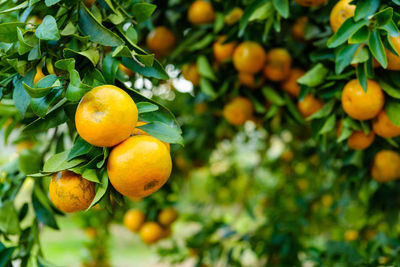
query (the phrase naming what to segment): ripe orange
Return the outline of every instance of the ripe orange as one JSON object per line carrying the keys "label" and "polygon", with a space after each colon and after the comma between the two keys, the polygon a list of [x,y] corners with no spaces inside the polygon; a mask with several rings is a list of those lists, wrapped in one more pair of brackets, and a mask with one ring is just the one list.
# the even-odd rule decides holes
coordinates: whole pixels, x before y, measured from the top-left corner
{"label": "ripe orange", "polygon": [[147,244],[152,244],[156,242],[162,238],[164,230],[163,229],[160,225],[155,222],[147,222],[145,223],[144,223],[140,230],[140,236],[143,242]]}
{"label": "ripe orange", "polygon": [[141,211],[136,209],[132,209],[125,213],[123,220],[123,222],[126,228],[133,232],[138,232],[144,223],[146,219],[146,218],[145,214]]}
{"label": "ripe orange", "polygon": [[165,239],[170,237],[172,235],[172,231],[171,227],[165,227],[164,226],[162,235],[161,239]]}
{"label": "ripe orange", "polygon": [[389,119],[385,111],[386,110],[381,110],[377,117],[373,120],[373,129],[376,134],[382,137],[387,138],[392,138],[400,135],[400,127],[397,126],[392,123]]}
{"label": "ripe orange", "polygon": [[400,154],[394,151],[388,150],[380,150],[375,156],[371,172],[372,177],[379,182],[386,182],[394,180],[400,177]]}
{"label": "ripe orange", "polygon": [[122,64],[119,64],[118,67],[118,69],[126,74],[127,76],[131,77],[133,75],[133,71],[126,67]]}
{"label": "ripe orange", "polygon": [[378,83],[372,80],[367,80],[367,92],[365,93],[362,87],[357,79],[353,79],[346,84],[343,90],[341,99],[343,108],[346,113],[351,117],[358,120],[366,120],[374,118],[382,109],[385,101],[383,92],[380,87]]}
{"label": "ripe orange", "polygon": [[95,194],[95,187],[94,183],[85,179],[80,175],[74,173],[70,171],[63,171],[55,174],[51,180],[49,187],[49,192],[50,198],[54,205],[59,209],[64,212],[74,212],[86,210],[90,205],[94,198]]}
{"label": "ripe orange", "polygon": [[243,125],[246,121],[251,119],[253,115],[253,105],[250,100],[244,97],[236,97],[231,101],[227,104],[225,106],[223,110],[223,115],[228,122],[234,125]]}
{"label": "ripe orange", "polygon": [[354,16],[355,11],[356,7],[355,5],[350,5],[351,0],[340,0],[334,7],[331,11],[330,16],[330,24],[333,32],[337,32],[337,31],[344,22],[344,21],[350,17]]}
{"label": "ripe orange", "polygon": [[295,0],[299,5],[309,7],[314,7],[323,5],[328,0]]}
{"label": "ripe orange", "polygon": [[85,94],[78,106],[75,116],[75,122],[78,133],[83,139],[94,146],[105,147],[110,147],[118,144],[129,137],[136,125],[138,118],[138,111],[135,103],[127,93],[118,87],[111,85],[103,85],[95,88]]}
{"label": "ripe orange", "polygon": [[98,236],[98,232],[96,228],[92,227],[86,227],[84,230],[85,234],[90,238],[93,239],[97,237]]}
{"label": "ripe orange", "polygon": [[289,93],[291,95],[297,98],[300,92],[300,86],[297,82],[297,80],[305,74],[305,71],[301,69],[297,68],[293,68],[290,72],[290,73],[286,81],[282,82],[281,87],[282,85],[282,89]]}
{"label": "ripe orange", "polygon": [[288,77],[290,73],[291,63],[291,57],[287,50],[283,48],[275,48],[267,52],[266,59],[266,64],[263,71],[264,75],[270,80],[275,82],[284,80]]}
{"label": "ripe orange", "polygon": [[215,13],[213,7],[210,2],[208,2],[201,0],[195,0],[197,1],[193,2],[189,8],[188,13],[188,19],[190,23],[194,25],[198,25],[207,24],[213,22],[215,18]]}
{"label": "ripe orange", "polygon": [[[149,137],[149,134],[143,130],[139,128],[135,128],[132,134],[133,135],[148,135]],[[138,121],[136,125],[136,127],[148,124],[145,122]],[[167,148],[169,152],[170,150],[170,144],[163,141],[161,141]]]}
{"label": "ripe orange", "polygon": [[300,112],[304,117],[308,117],[310,116],[322,108],[324,104],[322,101],[314,97],[313,95],[309,94],[305,96],[303,100],[298,102],[298,105],[297,105]]}
{"label": "ripe orange", "polygon": [[333,199],[332,195],[328,194],[324,194],[321,199],[321,201],[322,205],[326,207],[330,207],[333,203]]}
{"label": "ripe orange", "polygon": [[182,70],[182,76],[187,80],[191,82],[195,86],[199,85],[200,79],[200,75],[198,71],[197,64],[195,63],[190,63],[192,64],[187,64],[183,65]]}
{"label": "ripe orange", "polygon": [[266,59],[266,54],[264,48],[259,44],[255,42],[251,41],[246,41],[237,46],[234,52],[233,58],[233,62],[235,67],[237,71],[247,73],[254,74],[260,71],[263,67],[265,63]]}
{"label": "ripe orange", "polygon": [[351,230],[346,230],[345,234],[344,235],[344,239],[349,242],[349,241],[353,241],[357,239],[358,239],[359,235],[358,231],[357,230],[349,229]]}
{"label": "ripe orange", "polygon": [[[387,68],[387,69],[392,70],[400,70],[400,57],[398,56],[386,49],[386,54],[388,63]],[[400,53],[400,36],[396,37],[389,36],[397,52]]]}
{"label": "ripe orange", "polygon": [[171,207],[169,208],[163,209],[158,215],[158,221],[161,225],[165,226],[169,226],[171,224],[177,219],[178,215],[178,214],[177,210]]}
{"label": "ripe orange", "polygon": [[33,81],[35,85],[43,78],[46,76],[44,74],[41,67],[37,66],[36,69],[36,71]]}
{"label": "ripe orange", "polygon": [[225,22],[227,25],[231,25],[235,23],[240,20],[243,15],[244,11],[240,8],[238,7],[234,7],[225,17]]}
{"label": "ripe orange", "polygon": [[368,148],[373,142],[375,138],[375,133],[372,131],[371,130],[367,136],[363,131],[354,131],[350,137],[348,139],[347,143],[349,148],[356,150],[362,150]]}
{"label": "ripe orange", "polygon": [[163,143],[154,137],[145,135],[137,135],[129,138],[120,144],[113,148],[109,156],[107,166],[107,171],[110,181],[116,190],[127,197],[140,198],[145,197],[153,193],[166,183],[171,173],[172,167],[172,161],[169,151]]}
{"label": "ripe orange", "polygon": [[231,59],[235,49],[235,42],[224,43],[227,37],[225,36],[220,36],[216,42],[214,42],[213,47],[213,52],[215,59],[219,62],[224,62]]}
{"label": "ripe orange", "polygon": [[296,40],[301,42],[305,40],[304,35],[305,37],[305,30],[308,22],[308,18],[306,16],[302,16],[297,19],[293,25],[292,24],[291,31],[292,37]]}
{"label": "ripe orange", "polygon": [[176,43],[176,39],[175,36],[170,30],[163,26],[158,26],[152,31],[148,34],[146,41],[148,48],[154,53],[157,58],[160,58],[169,54],[174,48]]}
{"label": "ripe orange", "polygon": [[241,84],[246,86],[252,89],[260,88],[264,82],[264,80],[262,76],[260,79],[256,80],[255,75],[253,74],[241,72],[239,72],[238,75],[239,80]]}

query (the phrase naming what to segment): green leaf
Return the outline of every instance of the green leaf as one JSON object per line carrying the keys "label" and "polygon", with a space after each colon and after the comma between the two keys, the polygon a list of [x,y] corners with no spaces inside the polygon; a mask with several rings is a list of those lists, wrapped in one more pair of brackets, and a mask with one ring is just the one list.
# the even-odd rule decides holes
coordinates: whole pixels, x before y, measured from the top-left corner
{"label": "green leaf", "polygon": [[79,26],[85,36],[90,36],[90,41],[98,43],[105,46],[113,46],[111,47],[122,45],[124,42],[119,36],[115,34],[110,30],[106,28],[98,21],[96,19],[90,11],[81,3],[79,11]]}
{"label": "green leaf", "polygon": [[43,21],[36,30],[35,34],[39,39],[44,40],[59,40],[60,38],[59,30],[58,30],[56,21],[54,17],[50,15],[46,15],[43,20]]}
{"label": "green leaf", "polygon": [[42,223],[54,229],[58,230],[59,228],[55,219],[54,216],[50,210],[45,207],[36,195],[36,191],[35,190],[32,194],[32,203],[37,219]]}
{"label": "green leaf", "polygon": [[298,110],[296,106],[293,102],[293,101],[289,96],[288,94],[285,94],[285,98],[286,106],[287,107],[289,111],[296,120],[298,122],[303,125],[305,124],[305,123],[304,119]]}
{"label": "green leaf", "polygon": [[143,113],[156,111],[160,108],[158,106],[152,103],[146,102],[140,102],[136,104],[138,111],[138,113]]}
{"label": "green leaf", "polygon": [[381,80],[380,79],[379,84],[383,91],[384,91],[390,96],[397,99],[400,99],[400,90],[397,90],[399,89],[393,87],[389,84]]}
{"label": "green leaf", "polygon": [[335,100],[333,99],[328,102],[329,103],[324,104],[322,108],[310,116],[305,120],[309,121],[315,119],[323,118],[327,116],[331,113],[333,109],[335,104]]}
{"label": "green leaf", "polygon": [[299,79],[296,81],[300,84],[302,84],[311,87],[315,87],[319,85],[324,81],[327,74],[328,74],[329,70],[326,68],[320,63],[318,63],[304,75]]}
{"label": "green leaf", "polygon": [[279,106],[281,106],[285,104],[285,100],[270,86],[265,86],[262,88],[262,92],[266,99],[267,99],[273,103]]}
{"label": "green leaf", "polygon": [[25,23],[19,22],[12,22],[10,23],[4,23],[0,24],[0,38],[1,42],[8,43],[13,43],[18,41],[17,28],[23,28],[25,27]]}
{"label": "green leaf", "polygon": [[91,87],[81,82],[78,71],[74,69],[75,70],[70,71],[70,82],[67,88],[66,94],[66,98],[71,101],[79,101],[86,93],[92,89]]}
{"label": "green leaf", "polygon": [[239,29],[238,36],[240,37],[244,35],[246,27],[247,27],[250,18],[257,9],[261,7],[268,2],[270,1],[268,0],[255,0],[248,6],[246,8],[240,21],[239,25]]}
{"label": "green leaf", "polygon": [[107,172],[103,169],[100,173],[101,179],[101,183],[96,184],[95,190],[96,192],[95,196],[93,200],[88,209],[89,209],[93,206],[99,202],[106,192],[108,187],[108,177]]}
{"label": "green leaf", "polygon": [[138,23],[142,22],[146,20],[152,15],[155,10],[157,6],[152,4],[146,3],[137,3],[133,5],[132,6],[132,14],[135,19]]}
{"label": "green leaf", "polygon": [[108,83],[113,84],[114,84],[116,75],[118,69],[119,63],[116,59],[112,57],[111,53],[107,55],[106,56],[103,60],[102,68],[104,77]]}
{"label": "green leaf", "polygon": [[386,31],[387,31],[390,36],[397,37],[399,34],[399,30],[396,24],[392,21],[390,21],[390,22],[378,28]]}
{"label": "green leaf", "polygon": [[364,91],[365,92],[367,92],[367,82],[366,67],[366,63],[361,63],[357,65],[356,69],[356,73],[358,80]]}
{"label": "green leaf", "polygon": [[169,143],[174,143],[183,145],[183,139],[181,136],[179,131],[175,128],[173,128],[166,124],[161,122],[153,122],[137,127],[143,130],[147,133],[156,138],[162,141]]}
{"label": "green leaf", "polygon": [[34,113],[43,118],[47,113],[49,109],[50,105],[52,105],[63,92],[64,91],[62,87],[56,87],[51,90],[46,96],[39,98],[32,98],[31,103],[31,108]]}
{"label": "green leaf", "polygon": [[15,76],[13,80],[14,89],[13,92],[13,97],[14,103],[20,114],[23,118],[25,115],[25,113],[31,101],[31,98],[25,90],[24,91],[23,82],[24,82],[28,84],[33,84],[33,71],[30,71],[26,76],[22,78],[18,78],[18,76]]}
{"label": "green leaf", "polygon": [[318,134],[322,134],[330,132],[335,128],[336,124],[336,115],[334,114],[332,114],[324,123],[323,125],[318,132]]}
{"label": "green leaf", "polygon": [[59,69],[65,70],[70,72],[71,71],[75,68],[75,59],[71,58],[69,59],[62,59],[55,62],[55,67]]}
{"label": "green leaf", "polygon": [[349,66],[353,58],[355,53],[357,50],[359,46],[358,44],[354,45],[347,45],[343,46],[338,49],[337,50],[335,54],[335,72],[336,74],[340,74],[347,66]]}
{"label": "green leaf", "polygon": [[25,149],[20,152],[18,160],[19,162],[19,167],[22,172],[26,175],[27,175],[39,172],[41,167],[42,159],[38,154],[38,153],[39,152],[31,150]]}
{"label": "green leaf", "polygon": [[30,44],[26,41],[24,37],[21,29],[19,28],[17,28],[18,42],[18,51],[19,55],[22,55],[30,51],[34,48],[34,45]]}
{"label": "green leaf", "polygon": [[197,58],[197,67],[199,72],[201,76],[209,79],[213,81],[216,81],[217,79],[212,68],[209,63],[207,59],[204,55],[202,55]]}
{"label": "green leaf", "polygon": [[388,117],[391,122],[395,125],[399,127],[400,127],[400,111],[399,113],[400,107],[400,101],[398,100],[390,99],[385,105],[385,110]]}
{"label": "green leaf", "polygon": [[385,50],[379,33],[375,30],[371,32],[370,33],[370,34],[368,42],[370,50],[373,55],[381,65],[384,68],[388,67],[387,66],[387,60]]}
{"label": "green leaf", "polygon": [[[25,90],[32,98],[40,98],[47,95],[53,88],[61,86],[60,82],[55,75],[47,75],[38,82],[37,87],[32,87],[28,85],[24,82],[22,83]],[[45,83],[48,83],[49,81],[53,83],[48,86],[45,86]]]}
{"label": "green leaf", "polygon": [[17,211],[16,210],[12,201],[4,201],[4,202],[0,204],[0,231],[10,235],[13,234],[19,234],[20,232],[20,228]]}
{"label": "green leaf", "polygon": [[224,21],[225,17],[223,13],[217,12],[215,18],[213,30],[214,33],[218,33],[219,32],[223,29],[225,21],[224,23]]}
{"label": "green leaf", "polygon": [[45,117],[41,118],[39,118],[26,126],[23,130],[25,132],[34,132],[47,131],[47,130],[55,127],[67,121],[68,119],[67,115],[66,114],[62,108],[59,108],[53,111],[51,110],[47,113]]}
{"label": "green leaf", "polygon": [[90,62],[94,65],[92,66],[96,66],[99,60],[99,50],[94,48],[89,49],[84,51],[80,51],[78,52],[68,48],[67,48],[63,50],[64,59],[65,58],[74,58],[78,60],[80,55],[81,56],[82,56],[90,60]]}
{"label": "green leaf", "polygon": [[353,17],[350,17],[345,21],[334,35],[328,40],[327,45],[330,48],[334,48],[342,44],[347,41],[350,37],[351,36],[361,28],[369,24],[369,21],[366,19],[360,20],[356,22],[353,21]]}
{"label": "green leaf", "polygon": [[47,5],[48,7],[53,5],[61,1],[62,0],[45,0],[46,7]]}
{"label": "green leaf", "polygon": [[157,79],[167,80],[169,77],[165,70],[163,68],[161,64],[156,60],[154,60],[154,63],[152,67],[143,66],[139,65],[136,61],[130,58],[124,57],[122,57],[122,64],[133,71],[143,75],[143,76],[156,78]]}
{"label": "green leaf", "polygon": [[200,88],[203,93],[212,99],[213,99],[218,95],[215,92],[215,91],[212,84],[211,85],[210,81],[203,77],[201,77],[200,82]]}
{"label": "green leaf", "polygon": [[63,36],[67,36],[75,34],[77,31],[76,26],[75,28],[74,23],[70,22],[69,22],[61,32],[60,34]]}
{"label": "green leaf", "polygon": [[369,30],[367,26],[363,26],[352,35],[351,36],[348,41],[350,45],[351,44],[354,44],[363,43],[367,41],[369,36]]}
{"label": "green leaf", "polygon": [[87,154],[94,146],[88,143],[79,136],[78,136],[73,146],[68,155],[67,159],[68,161],[77,157]]}
{"label": "green leaf", "polygon": [[380,2],[379,0],[358,0],[357,3],[354,16],[354,20],[357,21],[361,19],[366,18],[370,16],[376,12],[378,10]]}
{"label": "green leaf", "polygon": [[272,2],[275,8],[283,18],[288,18],[289,16],[289,1],[287,0],[273,0]]}
{"label": "green leaf", "polygon": [[90,181],[97,183],[100,183],[97,173],[97,170],[95,169],[85,169],[83,173],[82,172],[82,177],[87,180]]}
{"label": "green leaf", "polygon": [[374,15],[373,18],[375,21],[376,28],[377,27],[382,27],[392,21],[393,13],[393,8],[389,7],[382,10]]}
{"label": "green leaf", "polygon": [[13,253],[17,247],[9,247],[0,250],[0,267],[3,267],[12,266],[12,264],[11,262]]}
{"label": "green leaf", "polygon": [[43,167],[43,172],[51,172],[51,173],[69,169],[74,167],[84,162],[85,160],[86,159],[78,158],[68,161],[68,156],[70,152],[71,151],[65,151],[60,153],[59,153],[52,156],[46,161]]}

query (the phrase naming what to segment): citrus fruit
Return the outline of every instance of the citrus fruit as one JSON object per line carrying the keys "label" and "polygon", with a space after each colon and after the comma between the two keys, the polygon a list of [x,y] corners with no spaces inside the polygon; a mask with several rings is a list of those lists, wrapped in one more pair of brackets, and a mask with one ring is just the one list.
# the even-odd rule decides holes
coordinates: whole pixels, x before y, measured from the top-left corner
{"label": "citrus fruit", "polygon": [[137,123],[138,117],[138,111],[135,103],[127,93],[118,87],[111,85],[103,85],[97,87],[86,93],[79,103],[75,116],[75,125],[80,136],[87,142],[95,146],[104,147],[110,147],[118,144],[130,136]]}
{"label": "citrus fruit", "polygon": [[295,0],[299,5],[309,7],[314,7],[323,5],[327,0]]}
{"label": "citrus fruit", "polygon": [[310,116],[322,108],[324,104],[322,101],[314,97],[313,95],[309,94],[305,96],[303,100],[299,101],[297,106],[300,112],[304,117],[308,117]]}
{"label": "citrus fruit", "polygon": [[[133,135],[148,135],[149,137],[149,134],[143,130],[139,128],[137,128],[138,126],[142,126],[147,124],[146,122],[138,121],[136,125],[136,128],[134,130],[132,134]],[[167,148],[169,152],[170,150],[170,144],[163,141],[161,141]]]}
{"label": "citrus fruit", "polygon": [[215,18],[215,13],[213,7],[210,2],[208,2],[201,0],[197,0],[190,5],[188,12],[188,19],[190,23],[194,25],[198,25],[207,24],[213,22]]}
{"label": "citrus fruit", "polygon": [[158,215],[158,221],[161,225],[165,226],[169,226],[171,224],[177,219],[178,215],[178,213],[174,208],[170,207],[170,208],[163,209]]}
{"label": "citrus fruit", "polygon": [[386,110],[381,110],[379,114],[377,116],[373,121],[373,129],[376,134],[382,137],[387,138],[392,138],[400,135],[400,127],[397,126],[392,123],[389,119],[385,111]]}
{"label": "citrus fruit", "polygon": [[291,65],[291,57],[289,53],[286,49],[282,48],[274,48],[267,52],[266,57],[266,64],[263,71],[264,75],[270,80],[276,82],[285,80],[289,76]]}
{"label": "citrus fruit", "polygon": [[[387,63],[388,61],[387,69],[392,70],[400,70],[400,57],[397,55],[396,55],[387,49],[386,48]],[[400,36],[396,37],[390,36],[390,38],[395,49],[397,53],[400,53]]]}
{"label": "citrus fruit", "polygon": [[225,17],[225,23],[228,25],[232,25],[238,21],[240,20],[243,15],[244,11],[240,8],[238,7],[234,7]]}
{"label": "citrus fruit", "polygon": [[93,239],[97,237],[98,236],[98,232],[96,228],[92,227],[86,227],[84,230],[85,234],[90,238]]}
{"label": "citrus fruit", "polygon": [[133,75],[133,71],[126,67],[122,64],[119,64],[118,67],[118,69],[124,73],[128,76],[131,77]]}
{"label": "citrus fruit", "polygon": [[146,219],[146,218],[145,214],[141,211],[136,209],[133,209],[126,212],[123,219],[123,222],[126,228],[133,232],[138,232],[144,223]]}
{"label": "citrus fruit", "polygon": [[50,198],[54,205],[60,210],[64,212],[74,212],[86,210],[90,205],[94,198],[95,194],[95,187],[94,183],[85,179],[80,175],[76,174],[71,171],[63,171],[61,172],[55,173],[50,182],[49,188],[49,192]]}
{"label": "citrus fruit", "polygon": [[260,71],[263,67],[265,63],[266,59],[266,54],[262,46],[256,42],[250,41],[246,41],[237,46],[233,55],[233,60],[234,66],[237,71],[247,73],[254,74]]}
{"label": "citrus fruit", "polygon": [[291,29],[291,33],[293,38],[298,41],[302,41],[301,42],[305,40],[305,32],[308,21],[308,18],[305,16],[301,16],[303,17],[299,17],[292,26]]}
{"label": "citrus fruit", "polygon": [[351,117],[358,120],[366,120],[374,118],[382,109],[384,104],[384,95],[378,83],[372,80],[367,80],[367,92],[365,92],[357,79],[353,79],[346,84],[343,90],[341,100],[344,111]]}
{"label": "citrus fruit", "polygon": [[300,92],[300,86],[297,82],[297,80],[305,74],[305,71],[301,69],[297,68],[293,68],[290,72],[288,77],[281,85],[282,89],[289,93],[291,95],[297,98]]}
{"label": "citrus fruit", "polygon": [[34,77],[33,82],[35,85],[43,78],[45,77],[44,72],[43,74],[42,67],[41,69],[38,65],[36,68],[36,72]]}
{"label": "citrus fruit", "polygon": [[154,53],[157,58],[160,58],[167,55],[174,49],[176,43],[176,39],[175,36],[170,30],[163,26],[158,26],[152,31],[148,34],[146,41],[147,47]]}
{"label": "citrus fruit", "polygon": [[89,8],[93,5],[96,0],[85,0],[84,2],[85,6],[87,6]]}
{"label": "citrus fruit", "polygon": [[238,78],[241,84],[248,87],[252,89],[255,89],[261,87],[264,82],[263,76],[257,79],[256,79],[255,75],[250,73],[239,72],[238,74]]}
{"label": "citrus fruit", "polygon": [[216,42],[214,42],[213,47],[213,52],[215,59],[219,62],[224,62],[231,59],[234,51],[235,49],[235,42],[224,43],[227,37],[225,36],[220,36]]}
{"label": "citrus fruit", "polygon": [[191,63],[189,64],[185,64],[182,68],[182,76],[187,80],[191,82],[195,86],[199,85],[200,79],[200,75],[198,71],[197,64],[195,63]]}
{"label": "citrus fruit", "polygon": [[137,135],[129,138],[120,144],[113,148],[109,156],[107,166],[107,172],[111,183],[117,191],[126,196],[132,198],[141,198],[149,195],[158,190],[161,186],[165,184],[169,177],[172,169],[172,161],[169,151],[163,143],[154,137],[146,135]]}
{"label": "citrus fruit", "polygon": [[165,239],[170,237],[172,235],[172,231],[171,227],[167,226],[169,227],[165,227],[163,228],[163,232],[161,238],[161,239]]}
{"label": "citrus fruit", "polygon": [[357,239],[358,239],[359,234],[357,230],[349,229],[351,230],[346,230],[344,235],[344,239],[349,242],[349,241],[353,241]]}
{"label": "citrus fruit", "polygon": [[244,97],[236,97],[231,101],[227,104],[225,106],[223,110],[223,115],[228,122],[232,124],[237,126],[242,125],[248,120],[252,118],[253,114],[253,105],[250,100]]}
{"label": "citrus fruit", "polygon": [[347,141],[348,147],[355,150],[362,150],[368,148],[373,142],[375,138],[375,133],[372,131],[370,131],[368,135],[366,134],[362,131],[354,131]]}
{"label": "citrus fruit", "polygon": [[145,222],[141,228],[139,233],[141,238],[144,243],[148,244],[152,244],[156,242],[162,238],[164,230],[163,229],[160,225],[155,222]]}
{"label": "citrus fruit", "polygon": [[379,182],[386,182],[394,180],[400,177],[400,154],[394,151],[388,150],[381,150],[375,155],[371,172],[372,177]]}
{"label": "citrus fruit", "polygon": [[330,207],[333,203],[333,197],[329,194],[324,194],[321,199],[321,201],[322,205],[326,207]]}
{"label": "citrus fruit", "polygon": [[353,0],[339,0],[341,1],[337,2],[333,9],[331,10],[330,17],[330,24],[333,32],[336,32],[344,22],[347,19],[353,16],[354,16],[355,11],[356,7],[355,5],[351,5],[350,2]]}

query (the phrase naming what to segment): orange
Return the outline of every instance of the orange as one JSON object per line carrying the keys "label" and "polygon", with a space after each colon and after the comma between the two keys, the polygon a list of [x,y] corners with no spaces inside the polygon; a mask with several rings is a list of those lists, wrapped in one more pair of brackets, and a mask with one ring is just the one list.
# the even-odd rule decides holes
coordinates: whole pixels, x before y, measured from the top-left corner
{"label": "orange", "polygon": [[246,41],[237,46],[234,52],[233,58],[233,62],[235,67],[237,71],[247,73],[254,74],[260,71],[263,67],[265,63],[266,59],[266,54],[264,49],[261,45],[256,42],[250,41]]}
{"label": "orange", "polygon": [[344,111],[351,117],[358,120],[366,120],[374,118],[382,109],[385,101],[384,94],[380,87],[378,83],[372,80],[367,80],[367,92],[365,93],[362,87],[357,79],[353,79],[346,84],[343,90],[341,100]]}
{"label": "orange", "polygon": [[195,103],[194,110],[195,114],[199,115],[204,114],[207,110],[207,104],[205,102],[201,102],[196,104]]}
{"label": "orange", "polygon": [[95,184],[92,182],[85,179],[80,175],[74,173],[70,171],[64,171],[54,174],[54,175],[50,182],[49,188],[49,192],[50,198],[54,205],[60,210],[64,212],[74,212],[86,210],[90,205],[94,198],[95,194]]}
{"label": "orange", "polygon": [[353,241],[357,239],[358,239],[359,234],[357,230],[349,229],[351,230],[346,230],[346,232],[344,234],[344,239],[347,241]]}
{"label": "orange", "polygon": [[162,227],[158,224],[155,222],[147,222],[145,223],[144,223],[140,230],[140,236],[143,242],[147,244],[152,244],[156,242],[162,238],[164,231]]}
{"label": "orange", "polygon": [[147,47],[154,53],[157,58],[160,58],[169,54],[174,48],[176,43],[176,39],[175,36],[170,30],[163,26],[158,26],[152,31],[148,34],[146,41]]}
{"label": "orange", "polygon": [[198,0],[193,2],[190,6],[188,10],[188,19],[190,23],[194,25],[198,25],[207,24],[213,22],[215,18],[215,13],[213,7],[210,2],[207,2],[202,0]]}
{"label": "orange", "polygon": [[200,79],[200,75],[198,71],[197,64],[195,63],[190,63],[192,64],[187,64],[183,65],[182,70],[182,76],[187,80],[191,82],[195,86],[199,85]]}
{"label": "orange", "polygon": [[240,8],[238,7],[234,7],[225,17],[225,22],[227,25],[231,25],[235,23],[241,19],[243,15],[244,11]]}
{"label": "orange", "polygon": [[388,150],[380,150],[375,156],[371,172],[372,177],[379,182],[386,182],[394,180],[400,177],[400,154],[394,151]]}
{"label": "orange", "polygon": [[[380,64],[373,56],[372,58],[372,62],[373,68],[376,68],[380,66]],[[353,61],[354,59],[364,46],[364,44],[363,44],[359,46],[356,51],[353,57]],[[350,64],[354,67],[355,67],[359,64],[357,63],[352,63],[354,64]]]}
{"label": "orange", "polygon": [[223,115],[228,122],[236,126],[243,125],[246,121],[251,119],[253,114],[253,105],[250,100],[244,97],[237,97],[232,100],[232,101],[225,105],[224,109],[223,110]]}
{"label": "orange", "polygon": [[400,135],[400,127],[397,126],[392,123],[388,117],[385,111],[386,110],[381,110],[381,111],[378,115],[373,121],[373,129],[376,134],[382,137],[387,138],[392,138]]}
{"label": "orange", "polygon": [[293,68],[290,72],[290,73],[286,81],[282,82],[281,87],[282,85],[282,89],[289,93],[291,95],[297,98],[300,92],[300,86],[297,82],[297,80],[305,74],[305,71],[301,69],[297,68]]}
{"label": "orange", "polygon": [[30,149],[34,147],[35,146],[35,142],[29,140],[25,140],[20,142],[16,145],[16,151],[19,152],[20,152],[25,149]]}
{"label": "orange", "polygon": [[164,239],[168,238],[172,235],[172,231],[171,227],[167,227],[163,228],[163,230],[162,237],[160,238]]}
{"label": "orange", "polygon": [[133,75],[133,71],[126,67],[122,64],[121,63],[118,65],[118,69],[123,72],[128,76],[131,77]]}
{"label": "orange", "polygon": [[368,148],[373,142],[375,138],[375,133],[372,131],[371,130],[367,136],[363,131],[354,131],[350,137],[348,139],[347,143],[349,148],[356,150],[362,150]]}
{"label": "orange", "polygon": [[93,239],[97,237],[98,236],[98,232],[96,228],[92,227],[88,227],[84,229],[84,231],[89,238]]}
{"label": "orange", "polygon": [[85,6],[89,8],[93,5],[96,0],[85,0],[84,2]]}
{"label": "orange", "polygon": [[316,98],[313,95],[309,94],[305,96],[304,99],[298,102],[298,108],[300,112],[304,117],[308,117],[310,116],[322,108],[324,104],[322,101]]}
{"label": "orange", "polygon": [[323,5],[328,0],[295,0],[299,5],[309,7],[314,7]]}
{"label": "orange", "polygon": [[305,37],[305,32],[306,26],[308,22],[308,18],[305,16],[301,16],[303,17],[299,17],[292,26],[291,29],[291,33],[293,38],[298,41],[303,41],[305,40],[304,35]]}
{"label": "orange", "polygon": [[219,62],[224,62],[231,59],[235,49],[235,42],[224,43],[227,37],[225,36],[220,36],[217,40],[213,45],[213,52],[215,59]]}
{"label": "orange", "polygon": [[138,111],[135,103],[129,95],[124,90],[112,85],[103,85],[94,88],[86,94],[81,100],[76,111],[75,118],[75,122],[78,133],[83,139],[94,146],[105,147],[110,147],[118,144],[129,137],[136,125],[138,118]]}
{"label": "orange", "polygon": [[174,208],[170,207],[170,208],[163,209],[158,215],[158,221],[161,225],[165,226],[169,226],[171,224],[177,219],[178,215],[178,213]]}
{"label": "orange", "polygon": [[256,80],[255,75],[253,74],[241,72],[239,72],[238,77],[241,84],[246,86],[252,89],[255,89],[261,87],[264,82],[263,78]]}
{"label": "orange", "polygon": [[42,70],[38,65],[36,68],[36,71],[33,81],[35,85],[43,78],[45,77],[45,76]]}
{"label": "orange", "polygon": [[281,154],[281,159],[286,162],[291,162],[293,159],[294,155],[292,151],[293,150],[287,149]]}
{"label": "orange", "polygon": [[351,0],[340,0],[334,7],[331,11],[330,16],[330,24],[333,32],[337,32],[337,31],[344,22],[347,19],[354,16],[355,11],[356,7],[355,5],[350,5]]}
{"label": "orange", "polygon": [[136,209],[133,209],[126,212],[123,219],[123,222],[126,228],[133,232],[138,232],[144,223],[146,219],[146,218],[145,214],[141,211]]}
{"label": "orange", "polygon": [[172,167],[172,161],[169,151],[163,143],[154,137],[145,135],[137,135],[129,138],[120,144],[113,148],[109,156],[107,166],[107,170],[110,181],[116,190],[127,197],[140,198],[145,197],[153,193],[166,183],[171,173]]}
{"label": "orange", "polygon": [[[139,128],[135,128],[133,132],[132,131],[132,135],[149,135],[148,133],[143,130]],[[138,121],[136,125],[136,127],[148,124],[145,122]],[[161,141],[167,148],[169,152],[170,150],[170,144],[162,141]]]}
{"label": "orange", "polygon": [[324,194],[321,199],[321,201],[322,205],[326,207],[330,207],[333,203],[333,197],[329,194]]}
{"label": "orange", "polygon": [[[400,57],[391,52],[387,49],[386,50],[386,54],[388,63],[387,68],[387,69],[392,70],[400,70]],[[400,53],[400,36],[396,37],[394,37],[390,36],[390,38],[396,51],[399,53]]]}
{"label": "orange", "polygon": [[286,49],[282,48],[275,48],[267,52],[266,59],[266,64],[263,71],[264,75],[270,80],[275,82],[284,80],[288,77],[290,73],[291,63],[291,57],[289,53]]}

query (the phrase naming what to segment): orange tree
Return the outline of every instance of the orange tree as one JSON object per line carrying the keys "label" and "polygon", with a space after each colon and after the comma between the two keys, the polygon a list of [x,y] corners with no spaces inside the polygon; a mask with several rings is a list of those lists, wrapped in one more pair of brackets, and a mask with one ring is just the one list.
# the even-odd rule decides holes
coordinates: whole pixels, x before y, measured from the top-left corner
{"label": "orange tree", "polygon": [[[137,88],[133,89],[134,82],[145,77],[154,81],[168,79],[168,75],[157,59],[138,46],[137,31],[138,25],[150,17],[156,7],[152,4],[127,1],[45,1],[5,1],[0,4],[1,65],[0,110],[4,141],[16,143],[19,149],[16,155],[6,154],[1,167],[0,202],[0,266],[11,266],[11,262],[19,260],[21,266],[46,265],[40,243],[39,234],[43,225],[58,229],[56,216],[68,212],[104,209],[112,212],[115,205],[124,206],[124,196],[141,198],[150,195],[162,187],[168,180],[172,167],[169,144],[183,144],[180,128],[171,112],[163,106],[141,94]],[[91,226],[107,226],[114,217],[110,215],[100,215],[102,225],[98,221],[85,223],[88,235],[94,237],[98,234]],[[93,262],[87,264],[107,266],[102,247],[96,246],[94,250]],[[30,195],[21,200],[20,195]]]}

